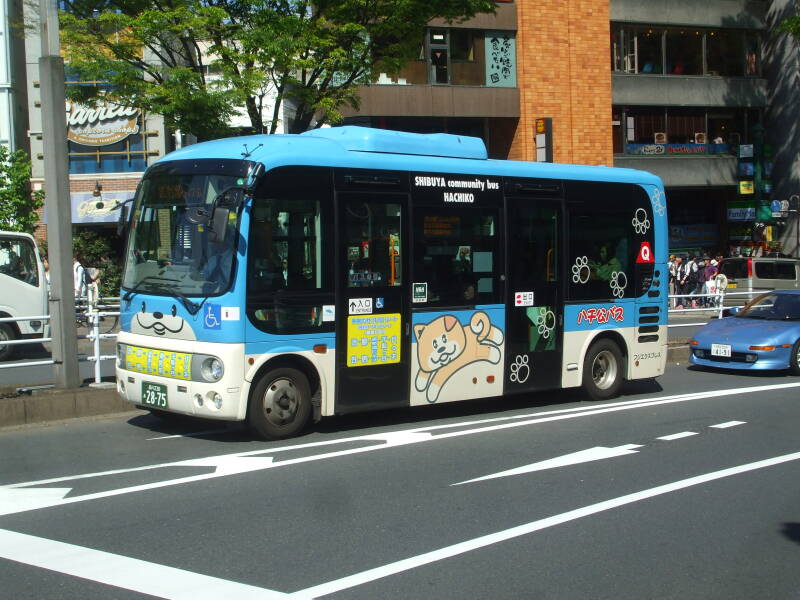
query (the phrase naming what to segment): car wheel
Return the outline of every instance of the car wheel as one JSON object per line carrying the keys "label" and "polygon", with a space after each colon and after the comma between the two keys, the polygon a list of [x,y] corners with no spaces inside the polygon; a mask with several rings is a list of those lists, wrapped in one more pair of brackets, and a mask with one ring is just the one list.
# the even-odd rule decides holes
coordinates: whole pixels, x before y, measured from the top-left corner
{"label": "car wheel", "polygon": [[253,391],[249,402],[248,419],[251,428],[261,439],[272,440],[289,438],[299,433],[306,425],[311,414],[311,392],[308,380],[302,372],[293,368],[283,367],[269,371],[260,378]]}
{"label": "car wheel", "polygon": [[583,386],[592,400],[605,400],[615,397],[618,393],[622,382],[623,360],[622,355],[617,344],[607,339],[601,339],[590,347],[584,360],[583,371]]}
{"label": "car wheel", "polygon": [[794,375],[800,375],[800,339],[795,342],[792,348],[789,361],[789,368],[790,372]]}
{"label": "car wheel", "polygon": [[[14,328],[8,323],[0,323],[0,343],[4,341],[15,341],[17,338]],[[16,346],[10,345],[0,345],[0,361],[5,361],[11,359],[15,352]]]}

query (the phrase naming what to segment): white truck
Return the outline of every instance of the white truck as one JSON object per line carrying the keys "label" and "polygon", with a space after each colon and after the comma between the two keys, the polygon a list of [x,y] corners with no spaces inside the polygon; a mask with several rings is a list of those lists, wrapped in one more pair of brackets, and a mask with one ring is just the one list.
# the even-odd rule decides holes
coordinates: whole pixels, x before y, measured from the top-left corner
{"label": "white truck", "polygon": [[[0,317],[39,317],[49,314],[48,297],[48,285],[43,264],[34,238],[29,234],[17,232],[0,231]],[[3,341],[12,341],[17,339],[43,337],[50,327],[46,320],[37,319],[29,321],[0,322],[0,361],[10,359],[19,346],[2,344]]]}

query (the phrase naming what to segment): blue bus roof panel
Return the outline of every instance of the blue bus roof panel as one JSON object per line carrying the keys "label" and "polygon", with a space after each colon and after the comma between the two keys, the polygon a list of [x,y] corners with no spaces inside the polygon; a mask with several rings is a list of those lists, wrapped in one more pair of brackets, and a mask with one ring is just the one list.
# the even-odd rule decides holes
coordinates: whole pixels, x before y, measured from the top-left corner
{"label": "blue bus roof panel", "polygon": [[480,138],[447,134],[419,134],[354,126],[318,129],[305,132],[301,135],[312,137],[321,137],[335,141],[348,151],[353,151],[457,158],[484,160],[488,157],[484,143]]}
{"label": "blue bus roof panel", "polygon": [[[663,185],[658,177],[645,171],[631,169],[540,162],[481,159],[466,160],[438,155],[386,152],[386,148],[378,145],[378,140],[394,140],[394,150],[404,146],[408,149],[431,150],[432,139],[458,138],[465,147],[478,138],[437,134],[428,135],[375,130],[382,135],[370,135],[364,140],[364,127],[345,126],[334,128],[313,130],[300,135],[284,134],[247,136],[222,139],[191,145],[168,154],[156,162],[215,158],[249,160],[263,163],[267,170],[280,166],[299,165],[370,169],[469,174],[488,176],[599,181]],[[362,149],[368,147],[380,148],[380,151]]]}

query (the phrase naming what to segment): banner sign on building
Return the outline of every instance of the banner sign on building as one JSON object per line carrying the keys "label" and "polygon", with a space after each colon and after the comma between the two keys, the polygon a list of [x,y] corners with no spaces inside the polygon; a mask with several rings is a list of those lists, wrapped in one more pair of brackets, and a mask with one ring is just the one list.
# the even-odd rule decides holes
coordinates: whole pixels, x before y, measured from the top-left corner
{"label": "banner sign on building", "polygon": [[516,51],[514,35],[507,31],[486,31],[484,35],[485,51],[485,86],[490,87],[516,87]]}
{"label": "banner sign on building", "polygon": [[67,102],[66,107],[67,135],[68,140],[78,144],[90,146],[103,146],[113,144],[139,132],[139,122],[140,110],[108,104],[102,104],[95,108],[88,107],[77,103]]}
{"label": "banner sign on building", "polygon": [[[119,210],[115,210],[118,204],[130,199],[134,196],[135,190],[130,191],[119,191],[103,192],[101,197],[94,196],[92,192],[74,192],[70,194],[71,212],[71,222],[83,224],[102,223],[117,223],[120,216]],[[42,223],[47,225],[48,219],[47,203],[45,207]],[[97,206],[102,203],[102,207]]]}

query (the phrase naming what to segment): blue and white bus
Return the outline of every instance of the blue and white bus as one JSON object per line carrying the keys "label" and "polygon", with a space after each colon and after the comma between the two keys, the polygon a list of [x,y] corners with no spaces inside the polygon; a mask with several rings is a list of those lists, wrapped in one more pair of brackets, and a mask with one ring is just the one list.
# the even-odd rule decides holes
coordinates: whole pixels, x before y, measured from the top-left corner
{"label": "blue and white bus", "polygon": [[165,156],[146,171],[133,203],[123,284],[117,367],[118,392],[127,400],[156,412],[249,422],[256,434],[271,440],[295,435],[312,419],[360,411],[438,403],[582,386],[594,400],[616,396],[623,380],[658,377],[665,369],[667,336],[667,226],[664,187],[656,176],[635,170],[525,162],[489,160],[481,139],[443,134],[423,135],[356,127],[338,127],[291,135],[240,137],[191,145]]}

